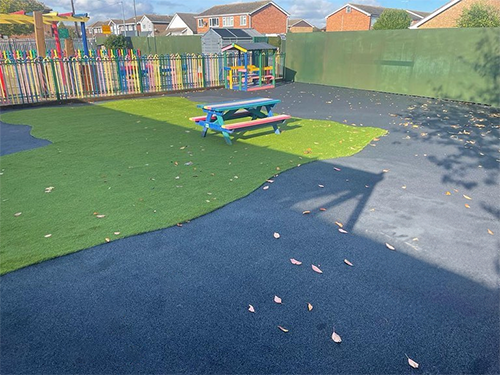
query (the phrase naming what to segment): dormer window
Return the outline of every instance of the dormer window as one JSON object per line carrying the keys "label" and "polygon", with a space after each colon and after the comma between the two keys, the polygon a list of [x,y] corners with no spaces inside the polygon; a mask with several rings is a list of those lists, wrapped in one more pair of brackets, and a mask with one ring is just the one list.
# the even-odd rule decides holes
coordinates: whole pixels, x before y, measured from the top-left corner
{"label": "dormer window", "polygon": [[346,8],[346,13],[351,13],[351,8],[352,7],[348,6]]}

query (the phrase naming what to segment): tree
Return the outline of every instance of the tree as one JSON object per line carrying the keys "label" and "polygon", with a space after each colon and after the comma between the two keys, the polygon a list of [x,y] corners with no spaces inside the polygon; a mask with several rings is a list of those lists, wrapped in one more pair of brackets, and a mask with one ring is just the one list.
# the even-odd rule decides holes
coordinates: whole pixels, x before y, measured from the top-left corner
{"label": "tree", "polygon": [[497,9],[490,5],[478,2],[479,3],[474,3],[468,8],[464,8],[462,12],[457,21],[457,27],[465,28],[468,27],[500,27],[500,11]]}
{"label": "tree", "polygon": [[373,30],[383,30],[402,29],[408,29],[411,23],[411,18],[408,12],[404,10],[400,9],[385,9],[382,13],[378,19],[373,26]]}
{"label": "tree", "polygon": [[[25,12],[51,10],[44,4],[36,0],[0,0],[0,13],[10,13],[22,10],[27,11]],[[22,35],[29,34],[33,33],[34,29],[33,25],[18,25],[0,24],[0,34],[9,36],[14,35]]]}
{"label": "tree", "polygon": [[111,35],[105,39],[104,46],[108,49],[127,49],[131,48],[130,44],[130,40],[128,39],[123,35]]}

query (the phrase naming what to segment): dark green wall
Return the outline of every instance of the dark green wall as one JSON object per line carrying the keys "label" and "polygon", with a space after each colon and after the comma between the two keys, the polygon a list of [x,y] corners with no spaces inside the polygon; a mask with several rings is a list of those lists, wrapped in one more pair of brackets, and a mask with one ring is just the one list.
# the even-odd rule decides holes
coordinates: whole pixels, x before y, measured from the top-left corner
{"label": "dark green wall", "polygon": [[[201,54],[201,35],[195,35],[191,36],[166,36],[150,38],[148,37],[130,37],[134,51],[135,50],[139,49],[142,55],[157,54],[175,54],[192,53]],[[104,44],[105,37],[101,38],[97,38],[97,44]]]}
{"label": "dark green wall", "polygon": [[500,107],[500,28],[454,29],[398,30],[287,34],[287,56],[286,60],[287,78],[299,82],[312,83],[439,98],[443,98],[487,104]]}

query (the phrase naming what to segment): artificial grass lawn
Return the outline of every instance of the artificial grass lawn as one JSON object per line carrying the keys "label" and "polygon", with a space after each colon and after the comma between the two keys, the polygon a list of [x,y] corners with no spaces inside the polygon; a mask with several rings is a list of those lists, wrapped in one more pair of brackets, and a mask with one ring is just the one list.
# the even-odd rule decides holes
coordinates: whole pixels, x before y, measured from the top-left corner
{"label": "artificial grass lawn", "polygon": [[[1,116],[4,123],[32,125],[32,136],[51,140],[53,145],[1,157],[1,231],[0,270],[1,274],[35,263],[119,238],[170,226],[198,217],[250,193],[272,175],[310,161],[351,155],[359,151],[373,139],[385,133],[382,129],[353,127],[329,121],[294,119],[285,126],[282,135],[275,135],[270,127],[246,133],[230,146],[226,145],[221,135],[210,132],[206,138],[200,138],[201,128],[187,119],[192,116],[201,114],[194,103],[184,98],[163,98],[115,101],[96,105],[70,106],[13,111]],[[46,187],[54,187],[50,193],[45,192]]]}

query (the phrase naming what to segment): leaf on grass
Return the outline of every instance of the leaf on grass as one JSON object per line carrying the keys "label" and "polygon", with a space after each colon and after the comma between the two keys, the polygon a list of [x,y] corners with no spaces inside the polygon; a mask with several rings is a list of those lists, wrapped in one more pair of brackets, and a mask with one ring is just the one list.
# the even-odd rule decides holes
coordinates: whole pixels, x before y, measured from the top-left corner
{"label": "leaf on grass", "polygon": [[113,233],[115,234],[113,235],[118,235],[121,233],[117,231]]}
{"label": "leaf on grass", "polygon": [[108,244],[110,242],[110,238],[106,237],[105,240]]}
{"label": "leaf on grass", "polygon": [[321,188],[324,188],[324,185],[321,184],[317,185]]}
{"label": "leaf on grass", "polygon": [[312,304],[310,303],[307,304],[308,310],[309,311],[311,311],[313,308]]}
{"label": "leaf on grass", "polygon": [[337,343],[341,343],[342,341],[341,337],[334,331],[335,332],[333,332],[331,337],[333,341]]}
{"label": "leaf on grass", "polygon": [[52,234],[47,234],[43,237],[48,238],[52,236]]}
{"label": "leaf on grass", "polygon": [[290,261],[292,264],[296,265],[300,265],[303,263],[293,258],[291,258]]}
{"label": "leaf on grass", "polygon": [[275,295],[274,298],[274,302],[278,304],[281,304],[282,303],[282,299],[279,297]]}
{"label": "leaf on grass", "polygon": [[290,331],[289,330],[283,327],[278,325],[278,327],[281,331],[286,333]]}
{"label": "leaf on grass", "polygon": [[305,214],[309,214],[312,212],[308,210],[304,211],[303,212],[304,216]]}
{"label": "leaf on grass", "polygon": [[266,182],[271,183],[275,182],[274,181],[274,180],[269,179],[267,180],[266,181]]}
{"label": "leaf on grass", "polygon": [[53,191],[52,190],[55,188],[51,186],[46,188],[45,189],[45,193],[49,193]]}
{"label": "leaf on grass", "polygon": [[99,214],[95,216],[98,218],[103,218],[107,215]]}
{"label": "leaf on grass", "polygon": [[274,236],[275,239],[279,239],[280,238],[280,234],[278,232],[274,232],[273,236]]}
{"label": "leaf on grass", "polygon": [[312,265],[313,272],[314,271],[318,273],[322,274],[323,272],[320,268],[314,265]]}
{"label": "leaf on grass", "polygon": [[450,196],[451,194],[451,192],[447,191],[445,194],[445,195]]}
{"label": "leaf on grass", "polygon": [[487,229],[487,230],[490,235],[494,235],[494,232],[489,229]]}
{"label": "leaf on grass", "polygon": [[326,208],[319,208],[320,211],[326,211]]}
{"label": "leaf on grass", "polygon": [[345,234],[349,232],[341,228],[338,228],[338,230],[340,233],[344,233]]}
{"label": "leaf on grass", "polygon": [[389,249],[394,251],[395,249],[395,247],[388,243],[385,243],[386,247]]}
{"label": "leaf on grass", "polygon": [[248,311],[252,313],[256,312],[255,311],[254,307],[250,304],[249,303]]}
{"label": "leaf on grass", "polygon": [[19,217],[22,213],[23,212],[18,212],[14,214],[15,217]]}
{"label": "leaf on grass", "polygon": [[335,221],[335,224],[341,228],[343,228],[343,224],[341,222]]}
{"label": "leaf on grass", "polygon": [[347,265],[352,267],[353,265],[349,260],[345,259],[344,258],[344,263],[347,264]]}

